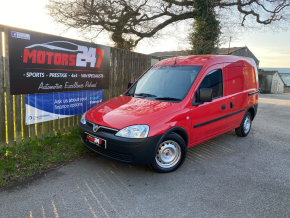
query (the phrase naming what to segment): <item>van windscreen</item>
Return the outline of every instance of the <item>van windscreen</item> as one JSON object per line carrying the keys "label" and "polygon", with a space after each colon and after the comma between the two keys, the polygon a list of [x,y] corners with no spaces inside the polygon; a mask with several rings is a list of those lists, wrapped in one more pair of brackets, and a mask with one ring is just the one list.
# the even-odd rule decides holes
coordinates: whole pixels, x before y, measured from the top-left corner
{"label": "van windscreen", "polygon": [[202,67],[203,66],[182,66],[178,65],[176,66],[172,65],[168,66],[162,66],[154,66],[139,79],[134,85],[127,93],[128,94],[137,97],[154,99],[158,100],[179,101],[184,99],[191,87]]}

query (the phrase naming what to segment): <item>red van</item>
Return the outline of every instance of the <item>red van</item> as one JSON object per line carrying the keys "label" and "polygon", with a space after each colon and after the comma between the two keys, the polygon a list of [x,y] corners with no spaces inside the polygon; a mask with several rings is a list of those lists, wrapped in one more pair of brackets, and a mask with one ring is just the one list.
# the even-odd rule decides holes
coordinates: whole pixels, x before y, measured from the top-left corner
{"label": "red van", "polygon": [[160,61],[151,67],[123,94],[107,101],[89,110],[82,117],[79,125],[82,142],[92,150],[111,159],[131,164],[150,164],[152,168],[159,172],[172,172],[182,165],[186,156],[187,148],[217,136],[234,129],[237,135],[243,137],[247,136],[250,130],[252,122],[257,112],[258,104],[258,76],[255,62],[251,58],[232,56],[201,55],[203,56],[190,56],[173,58]]}

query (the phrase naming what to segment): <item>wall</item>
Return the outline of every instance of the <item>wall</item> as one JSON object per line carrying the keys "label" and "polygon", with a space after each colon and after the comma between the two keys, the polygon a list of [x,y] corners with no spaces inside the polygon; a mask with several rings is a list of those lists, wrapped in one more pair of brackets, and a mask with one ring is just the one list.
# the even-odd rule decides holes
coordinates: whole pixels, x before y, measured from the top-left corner
{"label": "wall", "polygon": [[271,94],[272,93],[283,93],[284,91],[284,84],[279,75],[277,74],[279,73],[275,73],[272,78]]}
{"label": "wall", "polygon": [[151,65],[155,64],[155,63],[159,62],[159,59],[156,58],[152,58],[151,61]]}
{"label": "wall", "polygon": [[271,93],[272,79],[273,76],[272,75],[258,74],[259,84],[259,88],[262,88],[262,93]]}
{"label": "wall", "polygon": [[104,89],[104,100],[107,100],[117,96],[123,93],[127,90],[128,83],[136,81],[142,73],[148,69],[151,65],[152,56],[142,54],[119,49],[115,48],[111,48],[110,80],[109,85],[109,89]]}
{"label": "wall", "polygon": [[290,86],[284,86],[284,93],[290,93]]}

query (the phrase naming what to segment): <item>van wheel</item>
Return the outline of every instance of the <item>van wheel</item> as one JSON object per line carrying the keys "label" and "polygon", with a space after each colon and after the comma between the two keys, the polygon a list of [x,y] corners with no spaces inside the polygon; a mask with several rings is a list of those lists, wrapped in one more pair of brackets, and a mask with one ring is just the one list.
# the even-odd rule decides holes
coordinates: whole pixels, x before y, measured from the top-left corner
{"label": "van wheel", "polygon": [[165,173],[172,172],[178,169],[183,163],[185,159],[186,155],[186,144],[182,138],[178,134],[174,133],[170,133],[169,135],[165,137],[163,141],[159,144],[156,152],[154,161],[150,166],[155,170],[160,173]]}
{"label": "van wheel", "polygon": [[240,127],[236,128],[235,131],[238,136],[242,137],[246,137],[250,131],[252,122],[252,118],[250,112],[247,112],[244,117],[241,123]]}

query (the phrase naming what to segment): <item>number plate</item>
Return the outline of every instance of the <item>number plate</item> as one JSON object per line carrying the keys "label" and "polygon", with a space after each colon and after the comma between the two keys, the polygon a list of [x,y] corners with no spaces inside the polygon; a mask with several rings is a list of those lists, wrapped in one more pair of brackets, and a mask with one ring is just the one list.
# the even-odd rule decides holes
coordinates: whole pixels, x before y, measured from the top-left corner
{"label": "number plate", "polygon": [[106,149],[106,140],[90,135],[87,135],[86,138],[88,141],[102,148]]}

